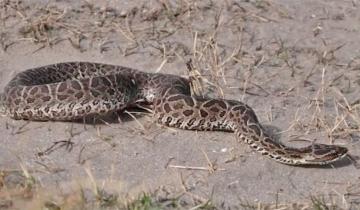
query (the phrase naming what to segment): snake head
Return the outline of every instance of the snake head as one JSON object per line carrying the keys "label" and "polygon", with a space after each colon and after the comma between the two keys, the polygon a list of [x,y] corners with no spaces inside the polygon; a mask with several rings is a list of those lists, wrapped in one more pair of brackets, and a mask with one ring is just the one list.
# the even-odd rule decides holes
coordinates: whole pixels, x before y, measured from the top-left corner
{"label": "snake head", "polygon": [[307,154],[305,157],[305,163],[308,164],[318,164],[322,165],[330,163],[338,160],[342,158],[347,155],[348,150],[347,148],[335,145],[315,144],[313,144],[305,148]]}

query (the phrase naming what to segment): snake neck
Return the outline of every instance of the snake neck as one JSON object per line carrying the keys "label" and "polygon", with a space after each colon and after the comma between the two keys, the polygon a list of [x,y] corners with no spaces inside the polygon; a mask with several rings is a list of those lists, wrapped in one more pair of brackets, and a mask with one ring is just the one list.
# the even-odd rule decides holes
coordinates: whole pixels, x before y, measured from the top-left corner
{"label": "snake neck", "polygon": [[303,163],[303,152],[302,154],[299,149],[293,148],[290,149],[283,144],[276,141],[267,134],[265,132],[262,127],[258,124],[251,124],[247,126],[242,126],[234,122],[235,126],[232,126],[237,137],[238,141],[244,142],[250,146],[253,150],[278,162],[291,165],[298,165]]}
{"label": "snake neck", "polygon": [[290,148],[281,143],[276,141],[267,134],[264,129],[259,122],[253,110],[248,106],[244,104],[238,104],[229,108],[228,116],[228,120],[238,140],[239,141],[247,143],[252,149],[258,152],[263,155],[282,163],[286,164],[295,165],[301,164],[303,159],[304,159],[303,154],[301,151],[295,148]]}

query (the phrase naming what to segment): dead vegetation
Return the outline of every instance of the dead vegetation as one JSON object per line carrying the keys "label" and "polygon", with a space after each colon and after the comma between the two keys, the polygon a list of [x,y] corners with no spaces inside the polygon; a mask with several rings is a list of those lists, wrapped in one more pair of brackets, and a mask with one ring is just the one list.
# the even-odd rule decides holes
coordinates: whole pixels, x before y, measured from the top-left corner
{"label": "dead vegetation", "polygon": [[[198,88],[198,95],[202,94],[217,97],[247,101],[260,111],[259,117],[267,124],[284,120],[290,122],[278,134],[285,134],[292,141],[301,141],[314,142],[319,132],[323,142],[347,145],[351,149],[358,152],[358,146],[360,127],[360,99],[358,95],[360,83],[359,73],[360,67],[360,56],[356,55],[348,60],[339,57],[340,51],[347,46],[345,42],[336,42],[322,35],[324,27],[320,24],[313,27],[309,36],[315,44],[308,46],[302,46],[301,40],[290,40],[285,36],[270,35],[264,39],[256,28],[296,18],[284,8],[272,1],[247,1],[243,4],[227,0],[222,6],[212,1],[177,1],[159,0],[153,5],[143,3],[121,10],[106,4],[99,6],[93,1],[84,1],[72,7],[67,7],[57,3],[36,4],[33,8],[21,1],[4,0],[0,2],[0,44],[4,53],[23,43],[30,43],[36,47],[33,52],[68,42],[73,48],[82,52],[95,50],[101,53],[110,53],[125,57],[140,54],[163,61],[155,72],[163,72],[166,64],[179,62],[184,64],[183,73],[187,75],[185,63]],[[131,197],[107,189],[86,169],[89,182],[70,193],[59,194],[55,191],[46,195],[47,186],[41,186],[32,175],[32,171],[21,166],[21,170],[9,171],[4,169],[0,176],[0,208],[10,209],[15,206],[31,203],[34,209],[82,209],[91,208],[105,209],[222,209],[221,204],[213,204],[211,195],[202,197],[193,193],[182,179],[183,191],[174,196],[158,197],[156,192],[141,194]],[[318,195],[293,203],[274,202],[267,204],[242,200],[238,208],[251,209],[348,209],[359,204],[360,195],[358,182],[338,183],[346,186],[346,192],[328,192],[343,201],[342,205],[338,205],[328,196]],[[224,165],[218,165],[202,150],[205,161],[195,166],[169,163],[167,167],[179,170],[198,170],[213,173],[217,170],[221,171]],[[135,120],[138,126],[127,129],[130,134],[142,135],[147,140],[153,142],[156,135],[149,128],[136,118],[132,112],[128,112],[129,117]],[[39,152],[38,156],[48,155],[56,149],[63,148],[71,149],[74,143],[72,138],[78,134],[66,130],[70,138],[57,141],[51,146]],[[95,126],[97,139],[113,147],[117,146],[112,141],[113,136],[104,134],[100,127]],[[13,125],[10,122],[7,126],[15,136],[28,131],[27,123]],[[83,165],[96,154],[86,158],[83,154],[87,146],[83,144],[78,156],[78,163]],[[16,174],[17,184],[9,184],[7,178]],[[263,100],[276,102],[261,106],[256,104]],[[290,120],[280,116],[289,110]],[[111,127],[111,123],[104,121],[102,126]],[[56,168],[47,172],[54,173],[61,169]],[[239,157],[233,154],[231,162]],[[334,19],[343,18],[340,13]],[[332,18],[325,15],[322,20]]]}
{"label": "dead vegetation", "polygon": [[[181,175],[184,192],[169,192],[165,187],[161,187],[151,192],[141,192],[137,194],[121,194],[116,187],[121,188],[121,184],[113,180],[99,181],[94,178],[88,167],[84,168],[88,177],[74,184],[67,186],[67,192],[49,187],[42,187],[39,182],[32,177],[24,166],[20,171],[15,170],[11,171],[1,171],[0,176],[0,207],[3,209],[42,209],[57,210],[94,209],[111,209],[144,210],[157,209],[161,210],[170,209],[204,209],[208,210],[223,209],[224,206],[215,206],[211,196],[207,198],[199,196],[190,192],[186,182]],[[275,200],[271,203],[255,202],[250,202],[246,200],[240,200],[236,207],[237,208],[253,210],[273,210],[286,209],[290,210],[331,209],[337,210],[346,209],[352,209],[353,204],[344,208],[339,206],[331,198],[326,198],[322,196],[310,196],[308,200],[300,201],[296,203],[289,203],[285,204]],[[354,185],[348,188],[348,192],[344,198],[351,199],[359,195],[358,186]]]}

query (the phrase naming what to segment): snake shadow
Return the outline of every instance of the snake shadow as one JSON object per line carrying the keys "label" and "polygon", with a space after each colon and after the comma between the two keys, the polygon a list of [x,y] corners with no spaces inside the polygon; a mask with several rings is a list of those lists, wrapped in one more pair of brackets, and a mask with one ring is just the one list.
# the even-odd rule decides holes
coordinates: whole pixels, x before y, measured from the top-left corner
{"label": "snake shadow", "polygon": [[[316,168],[329,169],[340,168],[345,167],[350,165],[354,165],[355,168],[360,169],[360,164],[357,163],[358,160],[360,160],[360,157],[348,154],[347,156],[330,164],[322,165],[294,165],[291,167],[311,168]],[[274,126],[270,125],[263,125],[263,127],[268,134],[274,139],[274,141],[282,143],[288,146],[293,147],[287,143],[280,141],[281,137],[281,130],[278,128]]]}
{"label": "snake shadow", "polygon": [[[136,107],[132,107],[121,110],[110,112],[107,113],[102,115],[97,115],[99,114],[87,116],[83,118],[75,119],[71,120],[71,122],[80,124],[95,125],[115,124],[122,123],[130,122],[135,120],[136,119],[140,119],[150,113],[144,109],[143,109]],[[65,120],[62,122],[70,122],[66,120]]]}

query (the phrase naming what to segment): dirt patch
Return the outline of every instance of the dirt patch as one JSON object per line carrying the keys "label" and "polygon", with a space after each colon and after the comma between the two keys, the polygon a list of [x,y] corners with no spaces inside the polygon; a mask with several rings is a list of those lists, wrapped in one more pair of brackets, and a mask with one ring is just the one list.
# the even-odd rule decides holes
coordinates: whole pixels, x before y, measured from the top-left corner
{"label": "dirt patch", "polygon": [[[0,88],[2,89],[14,74],[29,68],[65,61],[89,61],[122,65],[150,72],[156,71],[187,76],[186,62],[192,59],[194,66],[209,83],[208,91],[214,96],[243,101],[253,107],[262,123],[281,141],[295,146],[309,144],[313,142],[345,145],[356,159],[360,152],[359,139],[360,42],[358,22],[360,15],[358,1],[229,1],[133,1],[75,1],[0,1]],[[40,187],[58,189],[64,194],[69,193],[77,182],[94,179],[101,186],[101,182],[123,195],[135,194],[142,191],[151,192],[162,189],[169,194],[186,194],[189,203],[205,203],[209,198],[218,208],[246,206],[255,203],[295,203],[307,202],[315,196],[346,209],[353,208],[360,203],[359,190],[359,171],[347,159],[330,167],[318,168],[292,167],[276,163],[253,152],[244,144],[237,143],[233,134],[217,132],[195,132],[164,128],[155,124],[149,115],[132,114],[139,117],[135,120],[126,114],[120,115],[121,122],[116,121],[92,123],[66,122],[37,122],[15,121],[6,117],[0,118],[1,147],[0,168],[4,171],[27,171]]]}

